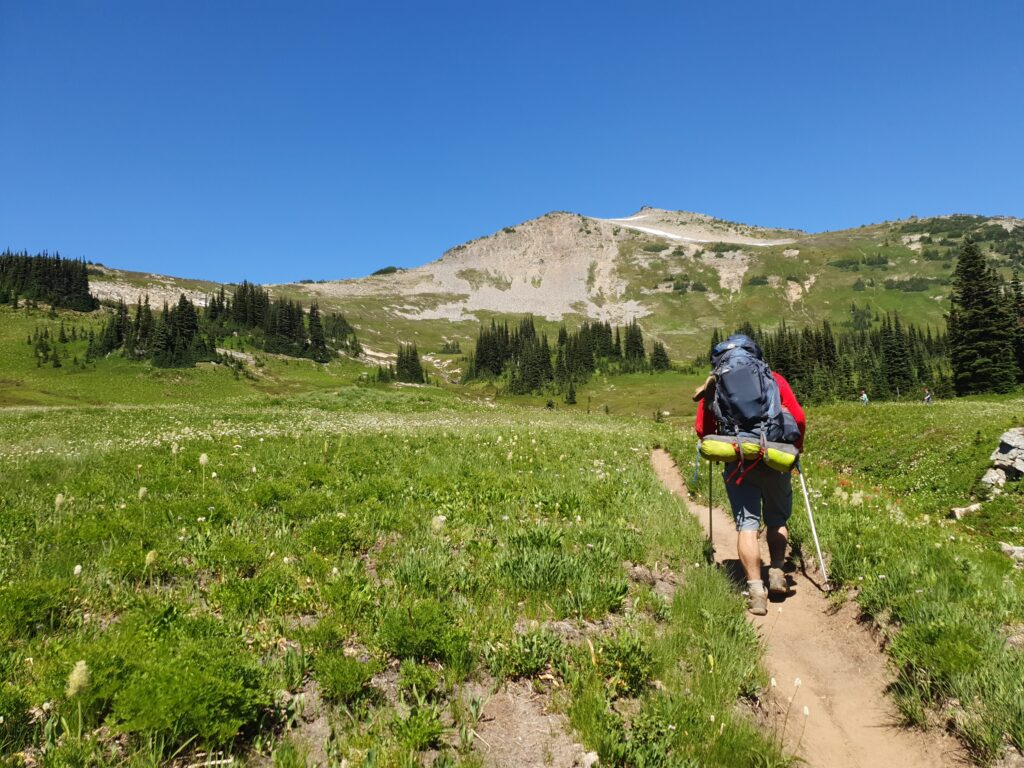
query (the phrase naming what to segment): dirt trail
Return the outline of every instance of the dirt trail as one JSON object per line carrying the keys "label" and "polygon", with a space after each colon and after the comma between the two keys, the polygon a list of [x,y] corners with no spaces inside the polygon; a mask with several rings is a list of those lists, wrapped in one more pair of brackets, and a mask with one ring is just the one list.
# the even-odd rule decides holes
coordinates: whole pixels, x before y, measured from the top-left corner
{"label": "dirt trail", "polygon": [[[930,768],[968,764],[960,744],[944,733],[914,731],[899,727],[897,710],[883,691],[890,680],[885,658],[868,630],[856,622],[852,604],[836,612],[816,583],[800,572],[788,573],[792,591],[783,603],[770,603],[767,617],[748,616],[765,642],[765,667],[778,684],[779,704],[784,710],[795,693],[789,716],[786,741],[811,767]],[[652,466],[663,485],[682,499],[707,531],[708,509],[690,501],[684,482],[671,455],[658,448],[651,455]],[[738,571],[735,528],[730,514],[715,507],[712,526],[715,562]],[[805,730],[800,740],[804,706],[810,710]],[[802,682],[798,690],[793,684],[797,677]],[[763,559],[768,551],[762,537]]]}

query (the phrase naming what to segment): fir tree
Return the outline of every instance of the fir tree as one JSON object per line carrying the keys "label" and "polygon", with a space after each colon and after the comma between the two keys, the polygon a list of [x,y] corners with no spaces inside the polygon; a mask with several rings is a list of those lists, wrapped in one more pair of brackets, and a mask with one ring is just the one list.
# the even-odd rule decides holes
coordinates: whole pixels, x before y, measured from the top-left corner
{"label": "fir tree", "polygon": [[961,245],[954,274],[951,307],[947,320],[954,385],[957,394],[962,395],[986,392],[1007,392],[1012,389],[1020,374],[1015,355],[1015,333],[1009,310],[1001,294],[999,277],[995,270],[989,267],[976,243],[967,235]]}
{"label": "fir tree", "polygon": [[670,370],[671,365],[670,360],[668,356],[667,351],[663,343],[659,341],[655,341],[653,345],[650,363],[652,370],[657,372]]}

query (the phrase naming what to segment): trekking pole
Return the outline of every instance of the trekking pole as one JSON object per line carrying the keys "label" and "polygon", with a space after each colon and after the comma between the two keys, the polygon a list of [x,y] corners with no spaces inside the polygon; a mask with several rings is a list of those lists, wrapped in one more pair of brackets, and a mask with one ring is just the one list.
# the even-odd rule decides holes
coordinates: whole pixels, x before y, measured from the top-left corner
{"label": "trekking pole", "polygon": [[709,501],[708,537],[709,542],[713,543],[713,531],[712,500],[712,489],[713,485],[712,478],[712,462],[708,461],[709,491],[708,495]]}
{"label": "trekking pole", "polygon": [[810,523],[812,534],[815,544],[819,563],[824,579],[823,587],[827,592],[829,588],[827,570],[822,555],[819,541],[812,512],[801,463],[797,459],[796,468],[800,478],[803,495],[805,502]]}

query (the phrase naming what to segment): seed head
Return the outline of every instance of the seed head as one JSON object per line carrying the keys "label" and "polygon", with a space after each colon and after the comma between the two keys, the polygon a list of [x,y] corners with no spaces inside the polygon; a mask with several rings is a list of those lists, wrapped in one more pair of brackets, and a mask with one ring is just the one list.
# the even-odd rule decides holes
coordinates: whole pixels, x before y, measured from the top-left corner
{"label": "seed head", "polygon": [[157,559],[157,550],[150,550],[145,557],[145,567],[148,571],[155,563]]}
{"label": "seed head", "polygon": [[801,687],[802,683],[801,678],[797,677],[794,682],[794,687],[797,688]]}
{"label": "seed head", "polygon": [[141,500],[145,498],[148,494],[148,490],[146,486],[141,486],[138,491],[138,499]]}
{"label": "seed head", "polygon": [[179,453],[180,449],[179,445],[175,442],[176,443],[172,443],[171,450],[172,455],[176,455],[175,456]]}
{"label": "seed head", "polygon": [[202,453],[199,458],[200,465],[205,467],[209,462],[209,458],[206,453]]}
{"label": "seed head", "polygon": [[66,694],[67,698],[72,698],[88,686],[90,681],[90,671],[84,659],[77,661],[68,678],[66,689]]}
{"label": "seed head", "polygon": [[81,575],[82,571],[82,567],[80,564],[76,564],[73,571],[74,576],[77,577]]}
{"label": "seed head", "polygon": [[54,505],[55,511],[59,511],[63,505],[65,501],[65,497],[63,493],[58,493],[55,498]]}

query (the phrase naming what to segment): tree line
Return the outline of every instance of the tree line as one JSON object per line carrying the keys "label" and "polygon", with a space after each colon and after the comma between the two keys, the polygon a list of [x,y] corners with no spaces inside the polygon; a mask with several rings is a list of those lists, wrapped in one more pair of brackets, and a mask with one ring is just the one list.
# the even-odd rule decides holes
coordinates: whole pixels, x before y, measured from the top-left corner
{"label": "tree line", "polygon": [[165,304],[159,313],[154,313],[147,298],[138,300],[132,313],[121,300],[88,350],[87,359],[119,350],[128,358],[151,361],[157,367],[191,367],[197,362],[222,359],[216,348],[224,338],[238,334],[257,348],[269,352],[326,362],[341,351],[357,357],[362,351],[353,328],[342,315],[335,313],[322,317],[317,304],[313,303],[307,313],[299,302],[286,299],[272,299],[265,290],[244,281],[228,296],[224,288],[208,298],[205,307],[198,308],[183,293],[172,307]]}
{"label": "tree line", "polygon": [[[884,314],[875,319],[869,310],[853,303],[846,328],[835,330],[828,321],[798,329],[793,328],[784,322],[777,328],[767,331],[745,324],[736,331],[751,336],[761,345],[768,366],[785,376],[803,402],[816,403],[848,398],[863,387],[873,399],[884,400],[916,396],[916,389],[930,388],[938,395],[953,394],[952,378],[948,354],[948,340],[943,333],[903,322],[898,314]],[[712,334],[711,349],[723,339],[722,335],[717,329]]]}
{"label": "tree line", "polygon": [[597,371],[608,372],[662,371],[671,368],[665,345],[655,341],[648,357],[642,331],[635,319],[623,329],[606,322],[585,322],[572,332],[561,326],[553,346],[546,333],[537,332],[532,316],[520,319],[517,326],[510,328],[507,322],[500,324],[492,320],[491,324],[480,328],[473,356],[468,359],[463,381],[484,380],[503,380],[511,394],[525,394],[550,389],[574,397],[576,385],[584,383]]}
{"label": "tree line", "polygon": [[6,250],[0,255],[0,304],[10,304],[18,308],[21,298],[31,305],[39,301],[57,308],[64,308],[77,311],[92,311],[98,308],[99,302],[89,291],[88,268],[83,260],[63,259],[58,252],[51,256],[47,251],[32,256],[24,251],[17,253]]}

